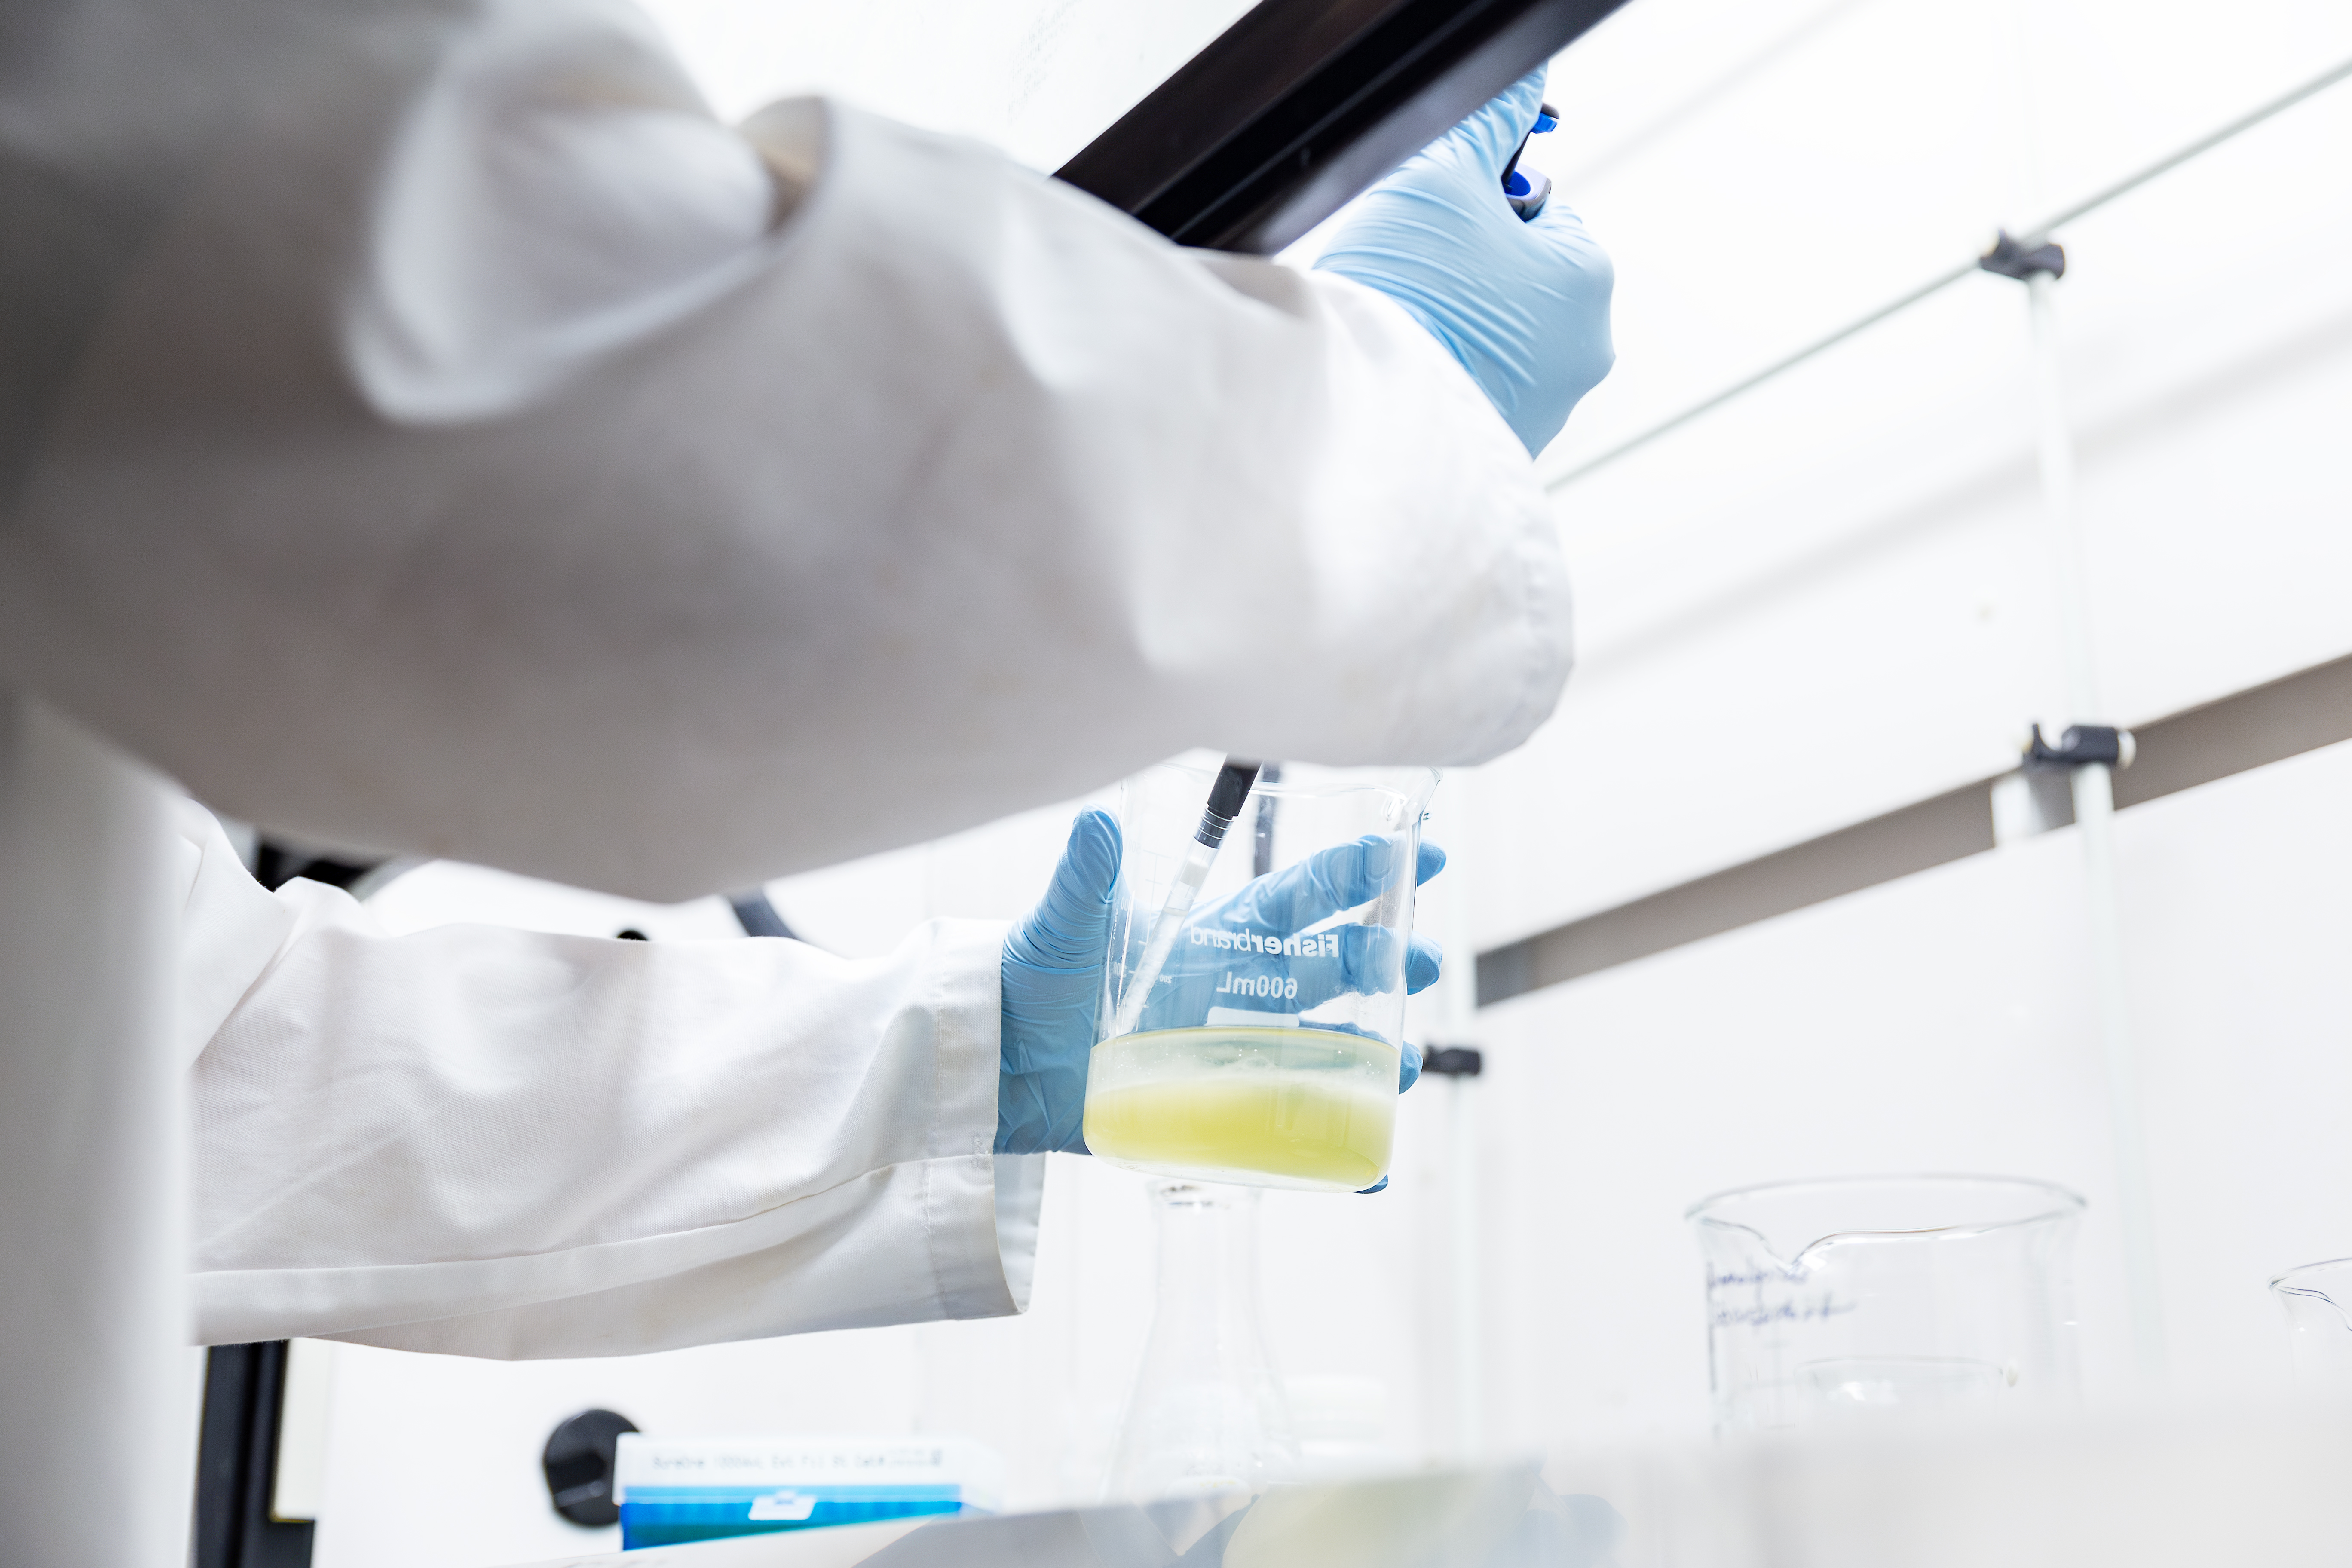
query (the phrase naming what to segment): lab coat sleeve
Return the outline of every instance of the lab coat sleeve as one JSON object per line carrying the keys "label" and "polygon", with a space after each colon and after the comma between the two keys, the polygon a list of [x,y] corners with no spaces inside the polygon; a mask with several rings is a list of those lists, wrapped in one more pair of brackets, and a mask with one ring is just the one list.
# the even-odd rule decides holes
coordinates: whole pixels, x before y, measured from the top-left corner
{"label": "lab coat sleeve", "polygon": [[[1326,763],[1474,763],[1515,745],[1549,713],[1568,668],[1568,596],[1552,521],[1523,449],[1454,361],[1399,308],[1346,280],[1174,247],[1098,202],[982,147],[828,103],[788,104],[733,130],[711,120],[645,18],[616,0],[408,0],[353,8],[252,0],[221,25],[249,27],[263,79],[134,155],[106,141],[209,90],[197,69],[109,119],[106,73],[78,92],[75,60],[119,48],[173,6],[115,5],[109,33],[69,7],[47,73],[6,85],[50,131],[45,176],[102,200],[162,187],[131,249],[75,277],[119,276],[40,434],[0,548],[0,666],[240,816],[331,843],[471,859],[652,898],[703,893],[938,835],[1090,788],[1185,747]],[[238,39],[203,35],[200,63],[235,55]]]}
{"label": "lab coat sleeve", "polygon": [[[416,1350],[512,1358],[619,1354],[814,1330],[1008,1313],[1025,1309],[1045,1159],[994,1157],[1001,926],[934,921],[886,958],[855,963],[782,939],[646,944],[460,924],[393,937],[342,891],[299,880],[270,892],[240,876],[194,877],[184,925],[183,1016],[227,998],[193,1067],[196,1337],[205,1343],[319,1335]],[[194,806],[182,836],[210,866],[232,853],[217,829]]]}

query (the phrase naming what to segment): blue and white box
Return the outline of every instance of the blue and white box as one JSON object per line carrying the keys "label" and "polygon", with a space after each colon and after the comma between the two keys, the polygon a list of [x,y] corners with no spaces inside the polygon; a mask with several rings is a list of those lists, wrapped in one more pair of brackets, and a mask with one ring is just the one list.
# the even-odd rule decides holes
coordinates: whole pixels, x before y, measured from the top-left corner
{"label": "blue and white box", "polygon": [[977,1443],[957,1438],[793,1437],[769,1439],[667,1438],[632,1433],[619,1437],[614,1480],[625,1551],[708,1540],[921,1516],[997,1512],[1001,1508],[1003,1465],[995,1452]]}

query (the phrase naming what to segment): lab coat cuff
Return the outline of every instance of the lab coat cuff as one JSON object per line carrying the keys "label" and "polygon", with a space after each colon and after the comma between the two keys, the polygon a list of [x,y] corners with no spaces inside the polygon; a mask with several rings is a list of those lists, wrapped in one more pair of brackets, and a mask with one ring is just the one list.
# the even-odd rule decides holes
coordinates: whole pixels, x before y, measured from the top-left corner
{"label": "lab coat cuff", "polygon": [[182,798],[173,803],[181,852],[184,906],[179,927],[176,1023],[182,1065],[194,1062],[234,1009],[278,954],[299,923],[296,908],[253,879],[214,815],[192,800]]}
{"label": "lab coat cuff", "polygon": [[926,1184],[925,1221],[943,1318],[987,1317],[1025,1311],[1029,1299],[1044,1181],[1044,1158],[994,1155],[998,1084],[1001,1074],[1002,955],[1007,927],[1003,922],[939,921],[932,927],[937,988],[933,999],[940,1068],[939,1119],[933,1146],[944,1158],[931,1162]]}
{"label": "lab coat cuff", "polygon": [[1027,1154],[998,1154],[993,1156],[996,1237],[1005,1282],[1015,1312],[1025,1312],[1029,1305],[1046,1167],[1046,1154],[1042,1152]]}

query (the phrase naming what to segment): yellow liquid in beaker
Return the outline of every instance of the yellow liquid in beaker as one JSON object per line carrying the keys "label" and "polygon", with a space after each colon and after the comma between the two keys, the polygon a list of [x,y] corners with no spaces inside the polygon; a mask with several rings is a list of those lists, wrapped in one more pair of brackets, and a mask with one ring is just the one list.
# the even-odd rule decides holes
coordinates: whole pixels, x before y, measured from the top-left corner
{"label": "yellow liquid in beaker", "polygon": [[1097,1157],[1124,1167],[1213,1181],[1332,1191],[1354,1191],[1370,1185],[1387,1173],[1392,1146],[1399,1058],[1396,1048],[1376,1039],[1314,1028],[1202,1027],[1140,1033],[1105,1042],[1092,1053],[1084,1121],[1085,1141]]}

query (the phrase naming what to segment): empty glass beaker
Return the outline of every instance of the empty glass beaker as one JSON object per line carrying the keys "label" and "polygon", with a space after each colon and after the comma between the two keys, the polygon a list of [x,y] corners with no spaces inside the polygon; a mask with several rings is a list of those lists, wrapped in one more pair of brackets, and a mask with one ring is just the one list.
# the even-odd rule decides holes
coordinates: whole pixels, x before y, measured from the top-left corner
{"label": "empty glass beaker", "polygon": [[1203,1495],[1237,1489],[1254,1491],[1295,1474],[1299,1456],[1283,1393],[1261,1331],[1256,1281],[1255,1190],[1178,1181],[1155,1181],[1147,1189],[1158,1226],[1157,1300],[1146,1348],[1128,1406],[1108,1489],[1110,1496],[1139,1500]]}
{"label": "empty glass beaker", "polygon": [[2070,1270],[2072,1242],[2084,1201],[2043,1182],[1993,1177],[1909,1176],[1798,1182],[1746,1188],[1708,1198],[1689,1211],[1705,1259],[1715,1418],[1719,1433],[1790,1429],[1824,1416],[1884,1409],[2074,1397],[2076,1380]]}
{"label": "empty glass beaker", "polygon": [[2314,1383],[2335,1388],[2352,1388],[2352,1258],[2341,1258],[2294,1268],[2270,1281],[2270,1287],[2286,1314],[2292,1337],[2294,1363],[2298,1374]]}
{"label": "empty glass beaker", "polygon": [[[1364,1189],[1387,1174],[1391,1151],[1422,814],[1437,780],[1433,771],[1286,768],[1276,781],[1262,773],[1220,847],[1203,809],[1218,768],[1175,762],[1146,770],[1120,788],[1124,856],[1090,1065],[1083,1128],[1091,1152],[1113,1165],[1202,1180],[1329,1191]],[[1187,860],[1197,876],[1204,847],[1214,856],[1189,909],[1181,901]]]}

